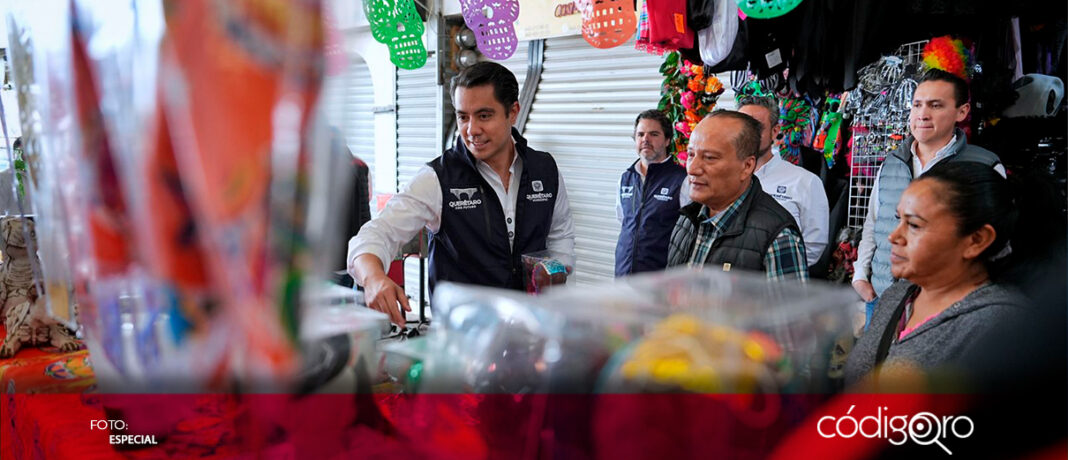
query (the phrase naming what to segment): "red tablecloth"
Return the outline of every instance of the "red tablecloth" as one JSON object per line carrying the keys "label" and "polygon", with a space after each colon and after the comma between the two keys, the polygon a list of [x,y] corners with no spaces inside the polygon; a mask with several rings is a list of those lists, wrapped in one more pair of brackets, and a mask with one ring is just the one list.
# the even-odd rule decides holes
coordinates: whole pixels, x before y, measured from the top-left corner
{"label": "red tablecloth", "polygon": [[[62,354],[56,349],[27,348],[19,351],[14,357],[0,361],[0,458],[64,459],[129,458],[165,458],[177,456],[215,457],[223,458],[235,456],[240,452],[235,442],[235,421],[238,416],[237,405],[229,395],[179,395],[176,399],[169,395],[105,395],[97,393],[94,375],[85,349]],[[173,413],[180,409],[183,417],[166,437],[159,436],[159,445],[117,451],[109,442],[110,431],[91,428],[91,421],[111,419],[104,411],[104,402],[115,405],[165,410]]]}

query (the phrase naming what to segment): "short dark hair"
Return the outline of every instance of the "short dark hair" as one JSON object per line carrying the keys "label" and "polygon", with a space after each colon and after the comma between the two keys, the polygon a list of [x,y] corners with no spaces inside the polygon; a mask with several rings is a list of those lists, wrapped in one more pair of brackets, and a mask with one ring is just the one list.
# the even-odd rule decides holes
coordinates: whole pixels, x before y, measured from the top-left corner
{"label": "short dark hair", "polygon": [[518,101],[519,89],[517,81],[513,73],[505,67],[495,62],[484,60],[462,70],[459,74],[452,79],[450,93],[454,96],[457,87],[469,88],[492,84],[495,98],[504,106],[506,110],[510,110],[513,104]]}
{"label": "short dark hair", "polygon": [[762,124],[752,117],[741,112],[730,110],[718,109],[706,116],[706,119],[713,119],[722,117],[739,121],[742,125],[734,137],[733,142],[738,158],[744,160],[748,157],[758,158],[759,154],[760,143]]}
{"label": "short dark hair", "polygon": [[[767,110],[769,114],[769,121],[771,125],[769,129],[778,124],[780,114],[778,102],[776,100],[773,96],[744,96],[738,100],[738,110],[746,106],[756,106],[761,107]],[[763,124],[763,121],[757,120]]]}
{"label": "short dark hair", "polygon": [[940,69],[931,68],[925,71],[922,76],[919,83],[935,81],[940,81],[949,83],[953,85],[953,89],[956,108],[961,106],[969,101],[969,94],[968,83],[963,79],[956,75]]}
{"label": "short dark hair", "polygon": [[635,133],[637,127],[641,120],[646,119],[657,121],[661,126],[664,135],[666,139],[671,140],[674,135],[674,131],[672,127],[672,123],[668,117],[661,111],[654,109],[650,109],[639,113],[635,121],[634,127]]}

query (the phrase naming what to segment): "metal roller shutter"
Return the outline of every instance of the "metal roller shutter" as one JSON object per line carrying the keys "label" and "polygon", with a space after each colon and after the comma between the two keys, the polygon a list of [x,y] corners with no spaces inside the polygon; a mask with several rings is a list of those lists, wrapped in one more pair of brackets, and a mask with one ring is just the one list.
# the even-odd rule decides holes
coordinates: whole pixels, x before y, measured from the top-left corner
{"label": "metal roller shutter", "polygon": [[[437,59],[432,54],[423,67],[413,70],[398,69],[396,77],[397,163],[397,180],[398,190],[402,189],[421,167],[441,153],[440,130],[441,121],[440,110],[441,89],[437,82]],[[405,261],[405,282],[406,293],[413,299],[419,299],[420,291],[427,284],[417,282],[420,278],[419,259],[414,257]],[[413,311],[419,311],[416,302],[412,302]]]}
{"label": "metal roller shutter", "polygon": [[[525,81],[529,62],[528,51],[529,53],[529,42],[520,42],[514,54],[506,60],[500,61],[492,61],[498,63],[509,69],[516,77],[519,87],[519,92],[522,93],[524,81]],[[483,60],[491,60],[483,56]]]}
{"label": "metal roller shutter", "polygon": [[408,182],[421,167],[440,154],[440,143],[436,138],[441,120],[438,116],[439,87],[437,83],[436,68],[436,59],[431,56],[423,67],[413,70],[398,69],[396,81],[397,135],[397,186],[401,187]]}
{"label": "metal roller shutter", "polygon": [[343,128],[350,150],[368,165],[371,171],[370,177],[374,177],[375,166],[374,135],[374,90],[369,67],[361,61],[351,63],[346,74],[346,91],[344,101],[344,111]]}
{"label": "metal roller shutter", "polygon": [[322,93],[322,109],[329,125],[334,126],[341,130],[346,139],[346,143],[352,153],[368,164],[373,174],[374,167],[373,86],[369,70],[362,60],[351,58],[352,60],[343,73],[325,78]]}
{"label": "metal roller shutter", "polygon": [[524,134],[532,147],[552,153],[560,168],[566,185],[575,224],[577,265],[575,275],[577,283],[583,284],[612,279],[614,275],[614,251],[620,229],[615,214],[615,195],[620,175],[636,158],[632,137],[634,119],[640,111],[658,107],[662,77],[658,70],[663,58],[634,50],[633,41],[607,50],[593,48],[580,36],[547,39],[545,46],[543,72]]}

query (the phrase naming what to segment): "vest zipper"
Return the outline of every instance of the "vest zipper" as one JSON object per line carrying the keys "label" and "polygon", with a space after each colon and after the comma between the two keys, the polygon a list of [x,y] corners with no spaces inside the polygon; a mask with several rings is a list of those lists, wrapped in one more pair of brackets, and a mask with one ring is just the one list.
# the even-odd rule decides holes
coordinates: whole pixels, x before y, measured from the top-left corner
{"label": "vest zipper", "polygon": [[631,252],[632,250],[630,273],[634,273],[636,262],[638,238],[638,234],[642,224],[642,212],[644,208],[645,199],[644,192],[644,182],[639,175],[639,179],[637,187],[638,189],[635,195],[637,198],[637,210],[635,216],[635,226],[631,244],[632,242]]}

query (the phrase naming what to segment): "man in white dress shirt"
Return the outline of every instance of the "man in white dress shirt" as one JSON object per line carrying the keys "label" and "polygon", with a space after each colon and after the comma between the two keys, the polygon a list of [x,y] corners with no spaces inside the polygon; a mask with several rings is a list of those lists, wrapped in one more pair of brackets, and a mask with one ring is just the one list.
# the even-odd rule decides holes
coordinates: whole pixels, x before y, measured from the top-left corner
{"label": "man in white dress shirt", "polygon": [[529,148],[525,139],[512,127],[520,110],[517,81],[509,70],[497,63],[481,62],[462,71],[452,83],[459,142],[423,167],[402,190],[389,201],[380,216],[368,223],[349,241],[348,268],[357,284],[363,286],[368,307],[387,313],[395,324],[404,325],[402,309],[411,311],[404,290],[387,277],[386,268],[401,246],[425,227],[430,231],[430,289],[440,280],[514,289],[523,289],[522,254],[549,249],[561,254],[574,255],[574,226],[562,177],[551,155]]}
{"label": "man in white dress shirt", "polygon": [[775,138],[779,131],[778,121],[779,115],[778,105],[772,97],[744,97],[739,102],[739,111],[748,115],[759,121],[762,126],[760,151],[755,172],[764,191],[771,196],[791,214],[800,229],[806,250],[806,263],[810,268],[818,261],[829,242],[829,207],[827,197],[821,180],[814,174],[803,168],[783,160],[773,147]]}

